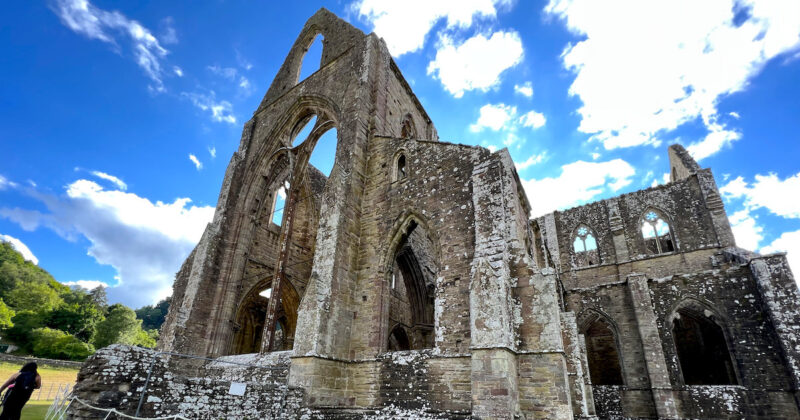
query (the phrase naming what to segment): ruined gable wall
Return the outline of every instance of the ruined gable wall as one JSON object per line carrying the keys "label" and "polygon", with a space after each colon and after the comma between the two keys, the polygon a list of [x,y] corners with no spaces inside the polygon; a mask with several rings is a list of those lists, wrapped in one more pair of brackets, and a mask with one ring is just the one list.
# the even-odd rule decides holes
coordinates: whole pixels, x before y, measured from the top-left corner
{"label": "ruined gable wall", "polygon": [[[474,159],[490,153],[486,150],[451,144],[380,137],[371,139],[361,229],[360,273],[356,295],[359,305],[352,330],[360,332],[352,338],[351,357],[372,357],[385,349],[385,300],[388,293],[394,247],[392,240],[403,222],[412,214],[424,223],[437,251],[439,271],[436,286],[435,316],[438,320],[435,343],[441,350],[449,352],[466,352],[469,347],[469,310],[468,297],[471,258],[474,244],[471,178]],[[407,164],[407,178],[394,180],[396,151],[404,150]]]}
{"label": "ruined gable wall", "polygon": [[[647,272],[659,276],[661,269],[689,272],[710,267],[709,257],[714,253],[713,249],[719,246],[713,223],[706,207],[697,179],[693,176],[684,181],[667,184],[627,194],[618,197],[552,213],[555,223],[562,280],[570,287],[588,287],[592,284],[602,284],[616,281],[619,277],[631,272]],[[640,218],[647,209],[652,207],[661,211],[671,225],[676,252],[654,256],[647,253],[640,228]],[[573,244],[575,229],[582,224],[587,225],[595,234],[601,262],[600,266],[578,267],[573,265]],[[620,213],[625,250],[630,257],[626,260],[618,256],[611,227],[610,210],[612,206]],[[664,260],[670,255],[684,254],[697,250],[701,252]],[[553,232],[544,232],[549,236]]]}

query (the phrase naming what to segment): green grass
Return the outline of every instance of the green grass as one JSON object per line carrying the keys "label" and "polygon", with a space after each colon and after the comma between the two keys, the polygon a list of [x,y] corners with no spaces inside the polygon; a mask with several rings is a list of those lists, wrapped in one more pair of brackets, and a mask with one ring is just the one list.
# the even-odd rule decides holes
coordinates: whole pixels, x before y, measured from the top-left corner
{"label": "green grass", "polygon": [[[38,366],[38,372],[42,379],[42,384],[45,389],[49,388],[49,384],[71,384],[75,382],[77,377],[78,369],[74,368],[43,366]],[[15,364],[7,362],[0,362],[0,385],[14,373],[18,372],[21,367],[21,364]]]}
{"label": "green grass", "polygon": [[30,400],[24,407],[21,414],[21,420],[39,420],[44,419],[46,413],[53,401],[44,400],[38,401]]}

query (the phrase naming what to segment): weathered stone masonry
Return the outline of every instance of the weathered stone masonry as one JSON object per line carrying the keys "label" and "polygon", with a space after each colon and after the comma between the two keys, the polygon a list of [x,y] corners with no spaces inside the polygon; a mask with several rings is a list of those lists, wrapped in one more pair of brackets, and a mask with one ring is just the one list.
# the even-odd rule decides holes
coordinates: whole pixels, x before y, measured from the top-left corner
{"label": "weathered stone masonry", "polygon": [[[737,248],[711,171],[700,168],[679,145],[669,148],[671,183],[529,220],[529,201],[549,198],[526,196],[507,150],[496,151],[439,141],[435,127],[393,61],[384,42],[373,34],[366,35],[323,9],[308,20],[252,119],[245,124],[240,145],[227,169],[213,221],[177,275],[172,303],[157,352],[115,345],[101,350],[83,366],[74,395],[94,405],[135,413],[141,398],[140,416],[179,414],[194,418],[352,418],[362,416],[463,418],[800,418],[796,394],[800,380],[800,316],[797,285],[783,255],[760,256]],[[334,169],[326,175],[307,163],[321,135],[335,128],[337,141]],[[304,80],[298,80],[305,53],[316,36],[324,37],[320,69]],[[70,411],[71,418],[96,418],[105,415],[77,404]],[[288,187],[282,210],[277,204],[279,188]],[[295,138],[312,119],[313,125],[307,138]],[[247,386],[243,395],[229,392],[233,383]]]}

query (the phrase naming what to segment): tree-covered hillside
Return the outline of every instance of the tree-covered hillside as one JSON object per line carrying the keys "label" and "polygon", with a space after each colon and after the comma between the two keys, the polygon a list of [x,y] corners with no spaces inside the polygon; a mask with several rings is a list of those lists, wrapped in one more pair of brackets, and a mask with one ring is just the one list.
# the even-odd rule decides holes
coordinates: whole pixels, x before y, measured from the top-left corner
{"label": "tree-covered hillside", "polygon": [[16,344],[24,352],[38,357],[77,360],[83,360],[98,348],[117,343],[150,347],[154,347],[169,304],[168,300],[135,311],[121,304],[108,305],[105,290],[101,287],[88,291],[78,287],[69,287],[58,282],[45,270],[26,260],[9,243],[0,241],[0,335],[4,344]]}

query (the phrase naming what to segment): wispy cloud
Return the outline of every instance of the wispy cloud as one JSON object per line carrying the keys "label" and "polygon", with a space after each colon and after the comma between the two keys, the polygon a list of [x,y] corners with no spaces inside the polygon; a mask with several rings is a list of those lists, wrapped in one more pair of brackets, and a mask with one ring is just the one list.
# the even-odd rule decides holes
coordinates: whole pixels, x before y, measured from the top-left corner
{"label": "wispy cloud", "polygon": [[208,147],[208,151],[212,159],[217,157],[216,156],[217,152],[215,147]]}
{"label": "wispy cloud", "polygon": [[188,156],[190,161],[194,164],[197,170],[201,170],[203,166],[202,164],[197,157],[193,154],[189,154]]}
{"label": "wispy cloud", "polygon": [[519,163],[514,163],[518,171],[521,171],[529,167],[540,163],[547,159],[547,152],[542,152],[537,154],[532,155],[524,161]]}
{"label": "wispy cloud", "polygon": [[519,94],[529,98],[533,96],[533,90],[532,83],[530,82],[526,82],[522,84],[516,84],[514,87],[514,91]]}
{"label": "wispy cloud", "polygon": [[89,38],[98,40],[110,44],[119,53],[121,49],[120,44],[125,40],[130,43],[131,51],[138,65],[152,81],[151,90],[158,92],[164,92],[162,62],[168,53],[151,31],[136,21],[128,18],[120,12],[103,10],[84,0],[55,0],[52,4],[52,9],[58,16],[63,24],[72,30]]}
{"label": "wispy cloud", "polygon": [[127,190],[127,184],[117,177],[100,171],[91,171],[91,174],[99,178],[109,181],[115,185],[121,190]]}
{"label": "wispy cloud", "polygon": [[217,101],[216,96],[214,91],[210,91],[209,94],[181,92],[183,93],[181,95],[189,99],[195,106],[204,111],[210,111],[212,120],[219,122],[224,122],[232,124],[235,124],[237,120],[233,114],[232,104],[230,102],[223,100]]}

